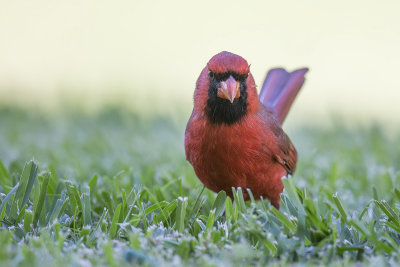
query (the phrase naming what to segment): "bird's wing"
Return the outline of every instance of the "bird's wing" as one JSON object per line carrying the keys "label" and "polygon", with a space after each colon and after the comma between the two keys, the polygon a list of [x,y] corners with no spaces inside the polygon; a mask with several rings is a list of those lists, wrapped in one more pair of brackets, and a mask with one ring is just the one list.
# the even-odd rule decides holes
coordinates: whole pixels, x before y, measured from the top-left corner
{"label": "bird's wing", "polygon": [[262,116],[266,126],[266,130],[272,133],[272,139],[273,137],[272,143],[273,145],[269,148],[275,160],[285,168],[288,174],[293,174],[296,168],[297,158],[297,152],[289,137],[286,134],[281,127],[275,115],[270,110],[263,106],[262,107]]}
{"label": "bird's wing", "polygon": [[278,127],[280,132],[277,137],[278,141],[279,150],[275,155],[276,160],[282,165],[284,166],[288,173],[289,174],[293,174],[296,168],[297,156],[297,152],[294,146],[288,136],[283,132],[282,128]]}

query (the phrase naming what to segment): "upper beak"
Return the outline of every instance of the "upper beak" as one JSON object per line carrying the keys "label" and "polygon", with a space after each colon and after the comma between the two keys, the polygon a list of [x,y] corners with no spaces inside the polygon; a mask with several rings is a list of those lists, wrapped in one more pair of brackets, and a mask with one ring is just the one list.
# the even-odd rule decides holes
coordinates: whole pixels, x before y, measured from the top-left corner
{"label": "upper beak", "polygon": [[225,81],[220,82],[220,86],[218,89],[218,91],[217,96],[228,100],[232,103],[233,103],[234,99],[240,97],[240,84],[231,76]]}

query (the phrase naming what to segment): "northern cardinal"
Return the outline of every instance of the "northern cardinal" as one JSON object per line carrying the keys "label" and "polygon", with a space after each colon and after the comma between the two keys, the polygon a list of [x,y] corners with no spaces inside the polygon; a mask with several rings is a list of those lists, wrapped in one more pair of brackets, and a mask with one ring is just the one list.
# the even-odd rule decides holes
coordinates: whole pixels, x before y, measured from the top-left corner
{"label": "northern cardinal", "polygon": [[[265,80],[259,96],[256,87],[249,65],[245,59],[235,54],[224,51],[212,57],[199,76],[194,93],[194,107],[185,132],[185,146],[186,158],[192,165],[197,176],[205,186],[216,192],[223,190],[232,198],[232,187],[249,188],[256,199],[262,198],[268,198],[273,206],[279,209],[280,203],[280,195],[283,190],[282,177],[291,174],[295,171],[297,159],[297,152],[289,138],[282,129],[281,126],[294,100],[305,80],[304,75],[309,70],[305,68],[289,73],[280,68],[270,70]],[[249,199],[248,193],[244,190],[245,201]]]}

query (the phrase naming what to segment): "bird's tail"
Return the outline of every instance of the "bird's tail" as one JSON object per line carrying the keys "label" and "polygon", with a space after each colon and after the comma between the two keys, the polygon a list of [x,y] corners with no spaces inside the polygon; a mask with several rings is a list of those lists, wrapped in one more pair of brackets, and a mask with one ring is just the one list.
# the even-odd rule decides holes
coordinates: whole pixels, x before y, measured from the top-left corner
{"label": "bird's tail", "polygon": [[262,103],[267,107],[273,111],[279,120],[280,124],[283,123],[290,108],[294,100],[302,86],[305,80],[304,76],[308,69],[309,68],[304,68],[296,70],[290,73],[282,68],[276,68],[269,71],[264,82],[259,96]]}

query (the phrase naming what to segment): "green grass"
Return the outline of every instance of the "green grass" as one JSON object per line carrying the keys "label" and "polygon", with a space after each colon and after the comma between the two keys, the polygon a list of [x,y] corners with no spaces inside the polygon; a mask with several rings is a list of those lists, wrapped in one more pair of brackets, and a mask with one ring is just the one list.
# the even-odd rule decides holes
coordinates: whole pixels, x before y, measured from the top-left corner
{"label": "green grass", "polygon": [[389,134],[378,126],[364,127],[358,126],[348,127],[341,123],[334,123],[332,127],[306,127],[292,129],[289,133],[299,152],[298,170],[293,177],[284,180],[285,190],[281,197],[281,210],[277,211],[266,201],[243,201],[241,188],[235,191],[233,201],[223,192],[217,194],[204,189],[184,157],[183,142],[184,120],[172,120],[166,116],[143,116],[121,109],[109,109],[90,115],[78,111],[55,115],[50,115],[13,108],[2,108],[0,112],[0,172],[1,198],[0,262],[6,266],[106,266],[144,265],[153,266],[169,266],[192,265],[202,266],[287,265],[347,265],[360,264],[382,266],[400,262],[400,240],[400,134]]}

